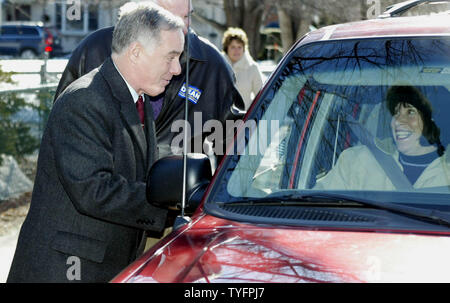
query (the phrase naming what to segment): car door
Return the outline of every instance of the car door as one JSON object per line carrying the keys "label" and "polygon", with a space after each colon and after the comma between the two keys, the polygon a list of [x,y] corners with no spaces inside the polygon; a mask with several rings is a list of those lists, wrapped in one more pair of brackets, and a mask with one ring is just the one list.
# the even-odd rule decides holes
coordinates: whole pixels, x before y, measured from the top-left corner
{"label": "car door", "polygon": [[35,27],[25,26],[20,29],[19,34],[21,37],[21,48],[20,46],[21,51],[26,50],[31,50],[33,51],[35,55],[39,55],[45,48],[45,44],[43,36],[40,35],[40,31]]}
{"label": "car door", "polygon": [[0,55],[16,55],[18,54],[20,49],[20,45],[18,29],[16,26],[2,26],[0,34]]}

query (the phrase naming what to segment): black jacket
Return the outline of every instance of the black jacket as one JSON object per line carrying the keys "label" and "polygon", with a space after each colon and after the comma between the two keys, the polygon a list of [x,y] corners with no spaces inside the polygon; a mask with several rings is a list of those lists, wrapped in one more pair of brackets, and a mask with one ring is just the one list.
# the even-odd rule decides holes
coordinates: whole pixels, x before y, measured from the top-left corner
{"label": "black jacket", "polygon": [[[198,37],[192,30],[189,35],[190,51],[190,57],[189,86],[195,88],[192,100],[188,105],[188,120],[191,130],[188,140],[193,143],[195,137],[201,136],[203,140],[210,132],[203,130],[203,125],[209,120],[218,120],[225,126],[225,120],[236,120],[243,117],[244,103],[235,85],[234,76],[231,68],[215,46],[205,39]],[[156,129],[159,157],[173,154],[171,147],[172,141],[184,136],[179,133],[185,128],[172,130],[172,124],[178,120],[184,120],[185,115],[184,110],[185,100],[181,91],[186,79],[186,52],[184,52],[180,59],[182,70],[181,74],[174,77],[166,88],[162,110],[156,120]],[[85,38],[73,52],[61,79],[55,97],[55,101],[58,96],[72,81],[100,65],[110,55],[113,27],[108,27],[97,31]],[[202,120],[193,119],[201,113]],[[223,151],[225,142],[221,142]],[[200,152],[192,149],[190,151]]]}

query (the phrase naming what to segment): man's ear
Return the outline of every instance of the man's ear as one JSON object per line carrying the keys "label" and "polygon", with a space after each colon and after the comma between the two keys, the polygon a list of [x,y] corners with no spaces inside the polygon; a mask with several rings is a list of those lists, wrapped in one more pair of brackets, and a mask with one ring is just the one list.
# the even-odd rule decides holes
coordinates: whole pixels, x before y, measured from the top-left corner
{"label": "man's ear", "polygon": [[134,42],[130,44],[130,45],[127,52],[129,59],[132,63],[137,64],[141,55],[142,49],[143,51],[142,45],[138,42]]}

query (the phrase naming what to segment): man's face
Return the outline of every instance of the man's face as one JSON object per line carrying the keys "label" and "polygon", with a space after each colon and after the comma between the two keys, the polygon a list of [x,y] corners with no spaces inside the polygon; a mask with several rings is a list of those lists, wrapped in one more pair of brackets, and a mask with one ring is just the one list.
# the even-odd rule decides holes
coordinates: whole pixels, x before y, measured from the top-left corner
{"label": "man's face", "polygon": [[162,93],[174,75],[177,75],[181,73],[181,67],[179,62],[179,58],[184,48],[184,36],[181,30],[173,31],[167,31],[163,30],[160,34],[161,38],[156,47],[150,47],[143,45],[139,55],[138,61],[136,65],[138,78],[138,89],[137,91],[139,94],[144,93],[151,96],[156,96]]}
{"label": "man's face", "polygon": [[192,11],[192,5],[189,5],[190,1],[191,0],[170,0],[166,1],[160,0],[159,3],[162,7],[169,11],[173,14],[181,18],[182,18],[183,21],[185,25],[183,31],[186,35],[189,24],[189,7]]}

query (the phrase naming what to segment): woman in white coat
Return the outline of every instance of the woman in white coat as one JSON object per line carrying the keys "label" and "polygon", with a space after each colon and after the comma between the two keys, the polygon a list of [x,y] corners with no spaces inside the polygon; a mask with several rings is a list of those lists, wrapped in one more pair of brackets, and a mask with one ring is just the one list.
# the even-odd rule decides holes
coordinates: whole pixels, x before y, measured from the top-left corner
{"label": "woman in white coat", "polygon": [[241,28],[228,28],[224,35],[222,43],[225,57],[232,67],[236,77],[236,84],[237,88],[244,100],[246,110],[249,108],[253,100],[263,85],[263,78],[261,73],[257,64],[253,59],[248,51],[248,41],[246,33]]}
{"label": "woman in white coat", "polygon": [[[431,104],[418,89],[410,86],[395,86],[390,88],[387,94],[387,107],[392,116],[391,125],[392,137],[383,140],[375,139],[376,148],[380,149],[383,153],[392,157],[398,167],[406,177],[414,189],[436,187],[450,187],[450,155],[440,141],[440,131],[432,118],[432,111]],[[334,168],[324,177],[318,181],[314,189],[363,190],[395,190],[395,186],[386,173],[382,163],[378,162],[370,149],[364,145],[358,145],[342,152]]]}

